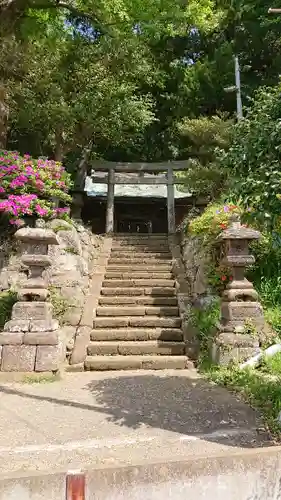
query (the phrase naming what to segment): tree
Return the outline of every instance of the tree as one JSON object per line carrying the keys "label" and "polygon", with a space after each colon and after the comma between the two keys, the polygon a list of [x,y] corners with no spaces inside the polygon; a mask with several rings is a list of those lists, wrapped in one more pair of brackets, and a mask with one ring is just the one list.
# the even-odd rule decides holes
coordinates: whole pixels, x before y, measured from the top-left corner
{"label": "tree", "polygon": [[181,173],[180,177],[185,179],[185,187],[196,195],[214,199],[218,198],[226,186],[226,171],[219,166],[216,162],[217,149],[224,151],[228,149],[234,122],[226,115],[221,116],[201,117],[194,119],[185,119],[178,124],[178,129],[181,139],[181,153],[183,158],[192,157],[192,161],[189,169]]}
{"label": "tree", "polygon": [[253,217],[261,223],[273,227],[280,222],[281,175],[280,171],[281,149],[280,133],[281,119],[281,85],[271,88],[263,87],[256,94],[252,106],[248,111],[247,118],[236,124],[233,130],[229,151],[221,151],[219,157],[219,165],[232,180],[232,186],[229,194],[231,198],[235,200],[245,207]]}

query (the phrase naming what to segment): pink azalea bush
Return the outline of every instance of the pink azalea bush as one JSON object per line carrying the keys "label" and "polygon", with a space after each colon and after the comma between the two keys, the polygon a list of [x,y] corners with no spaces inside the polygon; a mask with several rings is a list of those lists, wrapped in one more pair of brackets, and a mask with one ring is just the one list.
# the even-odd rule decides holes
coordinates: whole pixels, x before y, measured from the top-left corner
{"label": "pink azalea bush", "polygon": [[70,176],[65,170],[61,163],[50,160],[38,159],[34,159],[27,155],[21,156],[18,152],[4,151],[0,151],[0,212],[5,213],[8,217],[11,224],[19,226],[23,224],[23,220],[25,216],[34,216],[46,219],[58,217],[66,217],[69,211],[69,207],[61,208],[57,208],[54,199],[67,205],[71,202],[71,198],[68,193],[71,183]]}

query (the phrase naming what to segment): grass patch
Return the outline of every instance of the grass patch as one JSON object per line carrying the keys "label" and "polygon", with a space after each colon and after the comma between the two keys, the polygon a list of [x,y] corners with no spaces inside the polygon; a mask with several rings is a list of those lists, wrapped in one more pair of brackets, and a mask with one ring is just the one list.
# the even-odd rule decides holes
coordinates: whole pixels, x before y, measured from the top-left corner
{"label": "grass patch", "polygon": [[58,289],[54,287],[50,287],[49,289],[50,295],[50,300],[53,307],[53,314],[54,318],[58,320],[60,322],[62,322],[62,319],[66,312],[70,309],[71,305],[67,299],[61,295],[61,294]]}
{"label": "grass patch", "polygon": [[264,356],[261,363],[260,370],[265,373],[272,375],[279,376],[281,377],[281,352],[275,354],[275,355],[271,357],[267,356]]}
{"label": "grass patch", "polygon": [[[249,404],[254,408],[260,411],[262,417],[266,428],[274,439],[281,440],[281,427],[276,420],[281,410],[281,370],[277,377],[270,377],[265,373],[256,369],[244,369],[242,370],[237,367],[221,367],[210,365],[201,365],[201,370],[206,377],[211,381],[226,388],[232,392],[241,396],[245,402]],[[281,366],[281,356],[280,358],[280,368]]]}
{"label": "grass patch", "polygon": [[0,330],[2,330],[6,322],[10,320],[11,316],[12,308],[15,303],[17,300],[17,296],[16,292],[9,290],[10,291],[1,292],[0,295]]}
{"label": "grass patch", "polygon": [[79,252],[78,251],[75,247],[67,247],[64,249],[66,253],[72,254],[74,255],[78,255]]}
{"label": "grass patch", "polygon": [[70,225],[68,226],[61,224],[59,224],[55,226],[52,230],[56,233],[58,233],[60,231],[69,231],[71,230],[71,226]]}
{"label": "grass patch", "polygon": [[191,311],[191,322],[195,329],[197,333],[198,340],[200,345],[200,356],[199,363],[203,362],[208,356],[210,344],[217,330],[217,326],[219,321],[220,315],[220,300],[218,297],[214,297],[211,303],[207,305],[203,308],[197,308],[193,307]]}
{"label": "grass patch", "polygon": [[27,384],[44,384],[56,382],[61,380],[61,376],[60,373],[51,374],[37,374],[36,373],[32,374],[24,375],[21,381],[22,383]]}

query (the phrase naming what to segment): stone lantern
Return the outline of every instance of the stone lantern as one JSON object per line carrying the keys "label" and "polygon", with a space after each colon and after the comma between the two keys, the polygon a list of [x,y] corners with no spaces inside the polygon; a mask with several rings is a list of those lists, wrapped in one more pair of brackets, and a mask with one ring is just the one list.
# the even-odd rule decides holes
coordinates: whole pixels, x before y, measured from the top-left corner
{"label": "stone lantern", "polygon": [[58,370],[64,357],[64,349],[60,339],[59,323],[52,318],[52,306],[48,299],[49,294],[45,271],[51,264],[51,260],[48,254],[48,245],[58,245],[57,237],[53,231],[40,228],[22,228],[17,231],[15,236],[22,246],[22,262],[28,273],[27,280],[18,293],[18,301],[13,305],[11,320],[6,323],[3,331],[0,335],[0,361],[1,371],[19,371],[26,372],[39,371],[54,372]]}
{"label": "stone lantern", "polygon": [[254,257],[249,254],[249,242],[259,239],[261,235],[258,231],[245,227],[241,225],[239,216],[235,214],[232,217],[230,227],[222,232],[219,238],[224,245],[224,257],[222,264],[227,266],[231,270],[232,278],[222,296],[220,325],[219,334],[214,341],[212,355],[214,361],[220,364],[227,364],[232,361],[241,361],[246,358],[256,354],[260,351],[259,344],[259,335],[264,328],[264,320],[262,307],[258,300],[258,294],[254,289],[252,284],[245,276],[245,268],[255,262]]}

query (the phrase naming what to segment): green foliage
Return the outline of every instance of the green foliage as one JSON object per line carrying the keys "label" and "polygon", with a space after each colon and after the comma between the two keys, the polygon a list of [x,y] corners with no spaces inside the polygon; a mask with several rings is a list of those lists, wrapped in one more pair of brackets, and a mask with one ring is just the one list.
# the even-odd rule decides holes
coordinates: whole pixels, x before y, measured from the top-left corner
{"label": "green foliage", "polygon": [[[281,382],[280,371],[278,371],[276,378],[266,376],[256,370],[250,369],[246,369],[240,370],[234,367],[230,368],[212,367],[206,372],[207,377],[214,382],[225,387],[241,396],[255,408],[261,411],[265,424],[274,437],[281,438],[281,429],[276,420],[281,410]],[[275,362],[267,360],[267,363],[272,363],[272,366],[280,365],[279,357]]]}
{"label": "green foliage", "polygon": [[70,254],[77,255],[78,255],[79,252],[78,252],[77,248],[73,247],[66,247],[65,250],[65,252]]}
{"label": "green foliage", "polygon": [[44,384],[56,382],[61,380],[61,378],[60,374],[56,372],[56,373],[51,374],[45,373],[47,374],[40,374],[36,373],[27,375],[24,375],[20,381],[21,383],[26,384]]}
{"label": "green foliage", "polygon": [[275,227],[279,220],[281,207],[280,195],[281,191],[281,175],[280,168],[281,150],[280,135],[281,113],[281,101],[280,86],[273,88],[262,88],[256,95],[252,106],[248,111],[247,118],[241,121],[235,126],[231,146],[227,151],[222,151],[220,157],[221,167],[226,169],[227,174],[232,177],[232,196],[237,202],[246,208],[251,207],[251,214],[253,219],[261,224],[268,226],[270,229]]}
{"label": "green foliage", "polygon": [[261,365],[259,368],[261,371],[269,374],[273,376],[275,375],[280,376],[281,376],[281,354],[280,352],[275,354],[275,355],[271,357],[267,356],[264,356],[262,360]]}
{"label": "green foliage", "polygon": [[200,351],[204,354],[208,349],[210,342],[213,338],[216,331],[220,316],[220,301],[218,297],[209,304],[202,308],[197,308],[193,307],[191,314],[191,321],[193,325],[198,333],[198,339],[200,343]]}
{"label": "green foliage", "polygon": [[0,330],[2,330],[5,324],[11,317],[12,308],[15,303],[17,300],[17,293],[11,290],[9,291],[1,292],[0,295]]}
{"label": "green foliage", "polygon": [[264,308],[264,315],[267,322],[281,339],[281,305],[273,307],[268,306]]}
{"label": "green foliage", "polygon": [[56,319],[60,322],[64,321],[63,320],[63,317],[67,311],[71,308],[72,304],[70,304],[68,300],[64,297],[62,295],[58,289],[54,287],[50,287],[49,289],[50,295],[50,300],[53,307],[53,314]]}
{"label": "green foliage", "polygon": [[208,205],[202,214],[195,218],[189,223],[188,228],[188,232],[193,235],[202,237],[204,243],[207,246],[214,243],[217,237],[222,231],[228,227],[230,221],[231,215],[236,214],[241,214],[242,210],[236,205],[225,203],[227,204],[217,203],[213,203]]}

